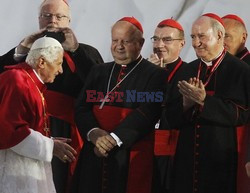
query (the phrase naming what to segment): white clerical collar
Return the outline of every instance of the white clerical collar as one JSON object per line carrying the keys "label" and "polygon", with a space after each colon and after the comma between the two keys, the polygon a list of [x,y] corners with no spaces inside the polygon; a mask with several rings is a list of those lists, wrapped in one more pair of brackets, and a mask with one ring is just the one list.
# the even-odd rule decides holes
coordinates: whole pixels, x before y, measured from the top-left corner
{"label": "white clerical collar", "polygon": [[43,80],[42,80],[35,70],[33,68],[33,71],[42,84],[44,84]]}
{"label": "white clerical collar", "polygon": [[[138,60],[141,55],[142,54],[139,54],[135,61]],[[127,64],[123,64],[120,66],[124,67],[127,67]]]}
{"label": "white clerical collar", "polygon": [[166,63],[165,62],[165,66],[169,64],[173,63],[178,60],[179,56],[177,58],[170,62]]}
{"label": "white clerical collar", "polygon": [[221,52],[217,55],[218,56],[213,59],[214,60],[208,61],[210,62],[204,61],[201,57],[202,62],[203,62],[208,66],[212,66],[213,65],[212,62],[213,61],[220,57],[224,49],[224,47]]}

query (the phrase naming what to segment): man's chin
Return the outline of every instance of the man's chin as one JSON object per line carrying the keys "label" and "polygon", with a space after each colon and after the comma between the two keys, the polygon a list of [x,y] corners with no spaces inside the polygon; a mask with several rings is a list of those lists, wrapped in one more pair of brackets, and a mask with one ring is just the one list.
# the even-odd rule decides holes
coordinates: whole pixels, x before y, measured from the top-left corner
{"label": "man's chin", "polygon": [[54,79],[51,79],[46,82],[47,83],[53,83],[54,81]]}

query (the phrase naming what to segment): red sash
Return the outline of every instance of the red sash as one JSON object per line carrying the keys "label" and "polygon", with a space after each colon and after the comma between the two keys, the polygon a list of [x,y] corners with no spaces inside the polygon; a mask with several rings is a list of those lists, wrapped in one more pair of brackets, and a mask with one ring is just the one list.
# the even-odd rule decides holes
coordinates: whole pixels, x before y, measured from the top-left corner
{"label": "red sash", "polygon": [[179,134],[179,131],[177,130],[162,130],[156,129],[155,132],[155,137],[154,154],[156,156],[170,156],[175,154],[177,142]]}
{"label": "red sash", "polygon": [[[154,154],[156,156],[170,156],[175,154],[176,147],[179,134],[179,131],[177,130],[160,130],[156,129],[154,135],[155,135]],[[180,60],[168,77],[166,82],[170,82],[177,71],[181,66],[183,62],[181,59]]]}
{"label": "red sash", "polygon": [[[128,176],[127,187],[127,193],[150,193],[151,191],[152,172],[153,168],[153,150],[154,142],[153,133],[138,142],[131,148],[130,155],[130,159]],[[110,132],[114,130],[134,109],[123,108],[105,105],[102,109],[99,109],[99,106],[95,105],[93,109],[94,114],[101,128],[106,130]]]}
{"label": "red sash", "polygon": [[[71,145],[78,153],[76,157],[77,160],[81,149],[83,145],[83,142],[79,132],[74,122],[74,98],[71,97],[60,93],[48,90],[44,93],[45,100],[46,99],[48,110],[49,115],[63,120],[71,124],[71,138],[72,140]],[[77,161],[75,161],[70,164],[69,171],[69,177],[71,178],[73,175],[76,165]]]}

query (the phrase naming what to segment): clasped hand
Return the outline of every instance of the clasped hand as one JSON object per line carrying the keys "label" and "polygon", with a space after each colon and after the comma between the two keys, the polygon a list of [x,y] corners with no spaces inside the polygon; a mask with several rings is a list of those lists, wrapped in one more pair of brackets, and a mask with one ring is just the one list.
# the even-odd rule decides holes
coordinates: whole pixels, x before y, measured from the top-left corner
{"label": "clasped hand", "polygon": [[98,128],[98,129],[93,130],[89,135],[90,140],[95,146],[94,150],[95,154],[99,157],[106,157],[108,156],[108,152],[110,152],[117,144],[116,142],[110,134],[106,131]]}
{"label": "clasped hand", "polygon": [[186,110],[196,104],[196,103],[202,105],[203,107],[206,94],[205,87],[201,80],[198,79],[194,77],[195,78],[190,78],[188,82],[183,80],[184,81],[179,81],[178,84],[179,91],[183,96],[183,102],[184,110]]}

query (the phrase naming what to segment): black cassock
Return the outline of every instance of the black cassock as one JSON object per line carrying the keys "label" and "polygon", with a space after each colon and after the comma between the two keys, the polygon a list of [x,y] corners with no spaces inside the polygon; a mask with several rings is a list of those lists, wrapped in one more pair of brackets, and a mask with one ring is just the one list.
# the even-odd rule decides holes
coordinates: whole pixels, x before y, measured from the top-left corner
{"label": "black cassock", "polygon": [[[79,44],[78,49],[73,53],[67,52],[70,59],[71,63],[64,57],[62,67],[63,65],[63,73],[58,75],[55,79],[53,83],[47,84],[47,91],[44,93],[47,104],[49,115],[50,113],[50,121],[51,135],[54,137],[65,137],[70,138],[73,136],[71,145],[78,151],[80,151],[80,146],[82,143],[77,136],[74,121],[73,115],[74,109],[74,100],[79,94],[85,82],[85,80],[92,66],[93,66],[97,63],[102,63],[103,61],[98,51],[94,47],[84,44]],[[73,172],[75,166],[75,162],[69,167],[69,165],[64,163],[55,156],[52,161],[52,167],[55,186],[58,193],[64,193],[67,183],[68,179],[68,175],[71,176]],[[0,72],[4,71],[4,66],[13,64],[17,63],[13,58],[14,52],[14,48],[7,53],[1,57],[0,66]],[[24,56],[23,60],[26,58]]]}
{"label": "black cassock", "polygon": [[[81,95],[78,100],[76,108],[76,123],[82,137],[86,138],[88,131],[93,128],[99,127],[115,134],[120,138],[123,143],[121,147],[115,147],[109,154],[107,158],[99,158],[94,153],[94,145],[90,142],[86,142],[81,152],[73,181],[73,193],[79,192],[98,193],[102,192],[115,193],[127,193],[131,192],[150,193],[151,189],[152,173],[153,143],[153,134],[154,126],[160,115],[160,106],[163,99],[166,76],[166,71],[139,57],[137,60],[125,66],[119,65],[113,62],[95,66],[90,73]],[[107,92],[108,84],[109,86],[108,92],[123,78],[128,75],[116,89],[112,93],[109,102],[106,102],[102,109],[99,109],[102,100]],[[89,92],[97,92],[90,97]],[[132,97],[131,93],[136,93],[136,97]],[[120,98],[115,97],[121,92]],[[148,94],[151,94],[152,98],[150,100]],[[110,78],[110,84],[108,83]]]}
{"label": "black cassock", "polygon": [[[250,120],[248,117],[248,121],[246,125],[242,126],[237,128],[238,148],[239,155],[238,158],[238,177],[237,182],[238,180],[237,187],[237,191],[240,193],[249,193],[250,191],[250,187],[249,178],[246,173],[246,170],[245,165],[247,161],[250,161]],[[250,65],[250,53],[246,47],[242,50],[242,51],[236,54],[236,57]]]}
{"label": "black cassock", "polygon": [[[248,115],[247,110],[249,104],[250,84],[249,80],[250,76],[249,66],[227,52],[224,58],[218,67],[210,77],[210,80],[205,88],[207,93],[203,107],[197,105],[184,113],[180,114],[172,124],[178,120],[178,126],[181,128],[174,162],[174,174],[172,184],[172,193],[191,193],[195,192],[202,193],[236,193],[237,173],[237,141],[236,126],[243,125],[246,121]],[[188,64],[186,70],[190,77],[197,77],[199,67],[201,64],[200,77],[204,84],[208,80],[211,69],[198,59]],[[176,114],[183,112],[181,103],[176,103]]]}
{"label": "black cassock", "polygon": [[250,54],[249,50],[245,47],[241,52],[236,54],[236,57],[250,65]]}
{"label": "black cassock", "polygon": [[173,158],[178,138],[178,128],[171,128],[166,118],[168,116],[166,110],[168,109],[169,103],[174,103],[174,101],[181,97],[181,95],[177,86],[178,81],[185,79],[185,74],[186,74],[184,70],[187,63],[182,61],[180,57],[175,61],[166,65],[165,70],[167,71],[167,75],[166,79],[168,83],[167,86],[165,99],[162,105],[162,111],[161,115],[159,128],[156,128],[155,132],[154,163],[153,176],[152,193],[165,193],[169,190],[169,186],[172,170]]}

